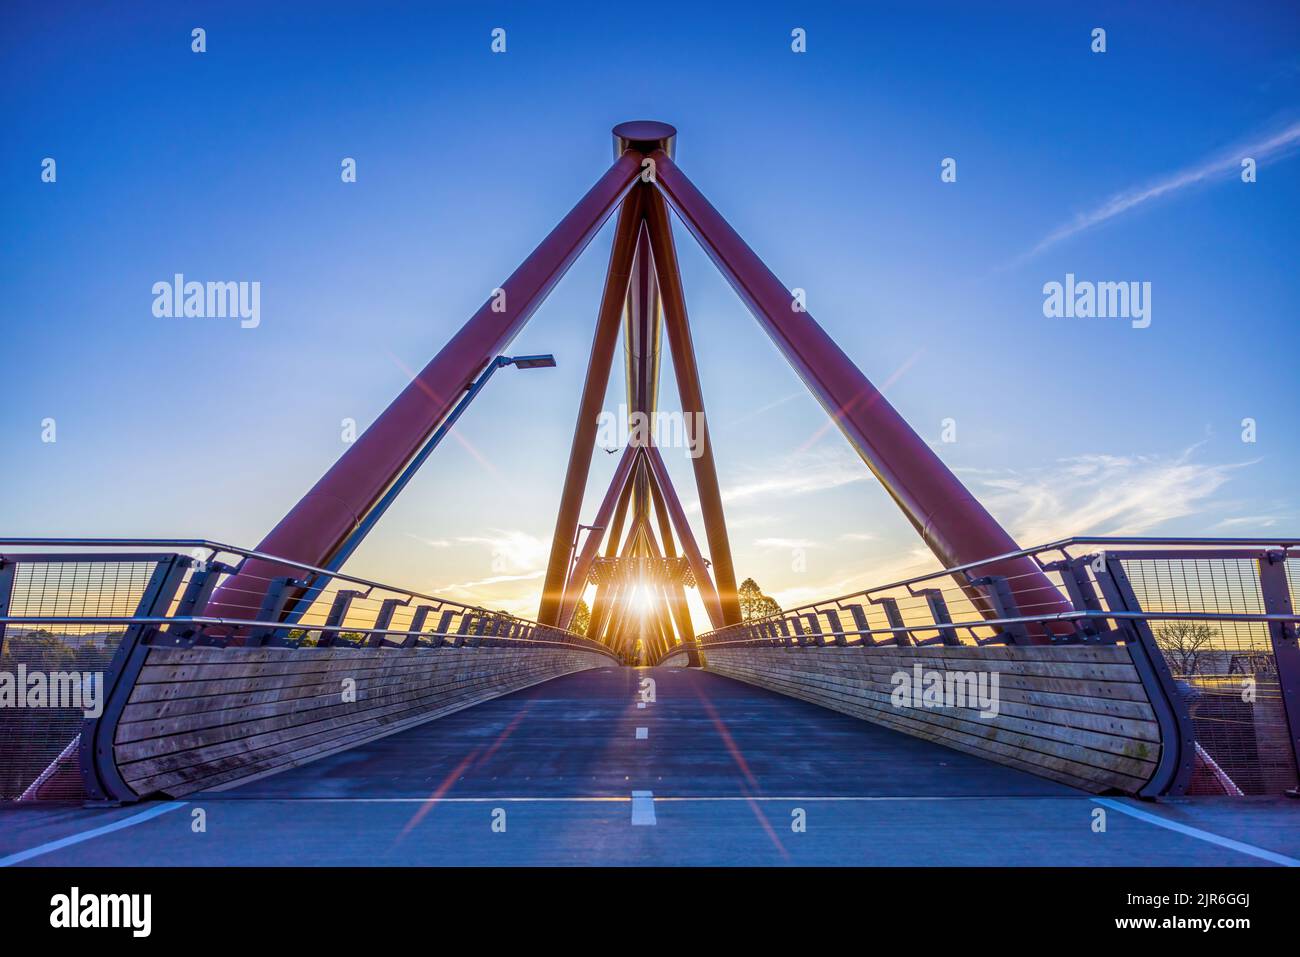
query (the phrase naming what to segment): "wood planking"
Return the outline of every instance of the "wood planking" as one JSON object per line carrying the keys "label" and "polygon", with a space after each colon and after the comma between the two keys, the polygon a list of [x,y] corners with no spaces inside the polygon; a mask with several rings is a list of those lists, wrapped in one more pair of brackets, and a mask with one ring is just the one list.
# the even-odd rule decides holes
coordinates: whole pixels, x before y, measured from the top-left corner
{"label": "wood planking", "polygon": [[[255,755],[260,759],[286,751],[304,744],[342,735],[353,725],[380,729],[411,714],[418,717],[445,700],[463,706],[556,675],[557,669],[552,666],[512,674],[501,671],[457,684],[458,694],[448,695],[444,689],[434,689],[428,694],[415,693],[381,696],[358,685],[359,699],[353,706],[355,713],[320,721],[306,721],[269,729],[263,724],[261,734],[251,734],[248,728],[219,727],[216,734],[202,735],[208,740],[197,740],[194,735],[180,734],[168,737],[160,746],[147,748],[155,757],[128,753],[140,745],[126,745],[117,749],[119,763],[126,763],[123,758],[136,757],[142,760],[127,767],[128,780],[134,780],[143,770],[176,772],[217,761],[228,764],[232,760],[237,762],[268,747],[270,751]],[[185,744],[196,745],[187,750]]]}
{"label": "wood planking", "polygon": [[[1115,789],[1134,794],[1153,776],[1160,752],[1159,724],[1125,646],[953,646],[955,647],[758,646],[705,647],[707,669],[807,701],[1094,792]],[[892,677],[897,671],[911,672],[915,664],[927,671],[998,672],[999,710],[997,717],[981,718],[977,708],[897,708],[891,703]]]}
{"label": "wood planking", "polygon": [[416,709],[402,718],[385,721],[365,720],[341,727],[307,730],[290,740],[297,746],[288,747],[284,739],[266,747],[251,748],[224,755],[212,753],[206,756],[201,770],[212,774],[198,781],[192,767],[168,772],[162,769],[168,759],[158,759],[158,766],[149,777],[131,780],[132,786],[142,788],[144,794],[159,791],[179,796],[198,790],[213,788],[280,771],[410,727],[496,697],[501,694],[547,680],[551,675],[469,697],[454,700],[433,709]]}
{"label": "wood planking", "polygon": [[[1148,763],[1093,752],[1089,749],[990,727],[991,722],[970,722],[936,710],[913,709],[905,711],[876,703],[865,704],[859,696],[829,694],[819,688],[814,694],[806,684],[788,683],[755,673],[727,672],[728,676],[766,687],[911,733],[947,744],[953,739],[969,744],[976,742],[1005,756],[1025,758],[1030,757],[1054,765],[1063,760],[1076,772],[1074,783],[1091,780],[1091,769],[1100,763],[1114,765],[1115,772],[1142,784],[1151,776]],[[1033,754],[1020,755],[1022,750]]]}
{"label": "wood planking", "polygon": [[672,667],[681,666],[685,666],[688,660],[687,652],[685,648],[680,648],[669,653],[664,659],[659,662],[659,666]]}
{"label": "wood planking", "polygon": [[[347,703],[354,712],[404,692],[432,693],[445,690],[451,691],[492,680],[513,670],[529,670],[539,665],[550,671],[554,662],[509,654],[493,655],[486,662],[481,655],[445,657],[435,661],[411,662],[408,655],[394,655],[389,667],[378,673],[371,672],[368,676],[348,668],[345,660],[331,682],[331,705],[341,705],[342,680],[349,678],[356,682],[357,702]],[[119,720],[116,737],[119,753],[128,759],[143,756],[138,749],[125,746],[129,741],[151,738],[150,751],[157,753],[180,749],[186,744],[193,747],[229,737],[228,726],[247,726],[257,715],[257,706],[241,709],[224,706],[237,700],[228,694],[209,698],[210,707],[196,715],[169,718],[165,716],[144,723]],[[297,686],[289,690],[275,713],[281,718],[293,718],[295,723],[307,723],[318,718],[297,694]],[[206,740],[183,732],[208,731]]]}
{"label": "wood planking", "polygon": [[[326,719],[289,724],[241,735],[239,726],[223,728],[222,733],[198,747],[184,750],[166,750],[149,757],[142,756],[124,769],[128,780],[134,781],[141,774],[171,773],[178,780],[187,780],[217,760],[228,766],[231,761],[242,762],[252,757],[262,760],[305,747],[314,747],[317,742],[346,735],[358,728],[377,730],[406,718],[426,716],[433,710],[444,714],[447,703],[456,706],[477,702],[554,676],[553,670],[541,670],[480,681],[454,695],[439,692],[423,695],[412,693],[384,698],[358,701],[354,712]],[[117,749],[121,763],[123,747]]]}
{"label": "wood planking", "polygon": [[[283,713],[285,702],[296,701],[296,708],[307,710],[314,706],[338,703],[343,678],[354,679],[359,694],[377,685],[384,688],[449,684],[477,675],[481,660],[454,653],[433,663],[423,657],[394,661],[384,668],[350,669],[343,660],[333,673],[312,673],[306,683],[296,680],[299,676],[281,676],[278,685],[267,686],[268,679],[229,679],[219,682],[202,681],[168,682],[162,685],[138,685],[118,722],[115,739],[118,743],[219,724],[232,723],[232,719],[218,720],[208,713],[239,711],[238,720]],[[152,688],[162,687],[172,691],[183,691],[197,685],[205,686],[201,695],[157,697],[147,692]],[[532,660],[524,658],[516,661],[528,666]],[[509,662],[500,662],[497,667],[506,667]],[[245,690],[254,684],[257,690]]]}
{"label": "wood planking", "polygon": [[[1149,706],[1136,720],[1098,712],[1084,706],[1090,699],[1077,696],[1069,696],[1075,708],[1067,710],[1026,704],[1013,700],[1011,695],[1023,695],[1022,690],[1004,691],[999,687],[999,717],[1005,716],[1015,729],[1047,737],[1061,737],[1054,728],[1057,724],[1081,733],[1067,736],[1070,741],[1087,738],[1087,732],[1100,732],[1100,737],[1083,741],[1089,746],[1127,754],[1130,749],[1128,744],[1110,741],[1114,737],[1159,743],[1159,729]],[[812,681],[831,691],[851,695],[862,693],[889,708],[893,687],[891,676],[900,669],[837,669],[833,671],[818,671],[807,665],[796,668],[784,668],[781,677],[793,681]]]}
{"label": "wood planking", "polygon": [[[488,647],[414,649],[152,648],[115,728],[114,758],[125,781],[141,795],[161,792],[174,797],[289,767],[554,677],[612,663],[604,654],[571,648]],[[342,701],[343,679],[355,680],[356,701]]]}

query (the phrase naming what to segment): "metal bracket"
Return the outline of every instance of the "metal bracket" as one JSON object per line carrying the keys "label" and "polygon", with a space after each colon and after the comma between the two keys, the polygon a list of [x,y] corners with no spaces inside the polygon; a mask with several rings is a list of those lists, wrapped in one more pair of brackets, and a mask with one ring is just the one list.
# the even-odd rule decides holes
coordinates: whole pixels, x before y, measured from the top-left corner
{"label": "metal bracket", "polygon": [[[1096,554],[1054,561],[1045,566],[1045,571],[1059,571],[1072,605],[1076,610],[1099,612],[1104,609],[1088,571],[1097,561]],[[1112,631],[1104,631],[1097,627],[1097,620],[1084,618],[1073,621],[1075,633],[1064,637],[1062,641],[1074,641],[1103,644],[1116,644],[1119,637]]]}
{"label": "metal bracket", "polygon": [[[293,589],[308,587],[307,583],[292,577],[279,577],[271,581],[257,614],[257,621],[280,621]],[[287,643],[287,639],[276,640],[277,629],[265,628],[255,630],[244,638],[244,647],[258,647],[270,644]]]}
{"label": "metal bracket", "polygon": [[854,620],[855,628],[859,633],[860,642],[862,647],[873,647],[880,643],[869,633],[870,624],[864,608],[858,604],[852,604],[846,606]]}
{"label": "metal bracket", "polygon": [[[985,596],[992,606],[997,618],[1012,619],[1021,617],[1013,594],[1005,577],[993,575],[970,579],[971,585],[985,589]],[[1000,626],[1000,634],[979,643],[984,644],[1006,643],[1019,645],[1030,643],[1028,631],[1023,623],[1017,622]]]}
{"label": "metal bracket", "polygon": [[[905,626],[896,598],[892,597],[870,598],[871,603],[882,607],[891,628],[904,628]],[[913,645],[913,640],[909,631],[896,631],[892,633],[892,642],[901,647],[909,647]]]}
{"label": "metal bracket", "polygon": [[794,634],[792,638],[797,645],[802,647],[808,644],[806,632],[805,631],[802,616],[795,615],[790,619],[790,623],[793,628]]}
{"label": "metal bracket", "polygon": [[400,607],[405,607],[409,605],[411,598],[402,599],[390,598],[382,602],[374,624],[375,631],[370,634],[365,642],[367,647],[379,647],[385,645],[386,637],[382,632],[389,628],[396,609]]}
{"label": "metal bracket", "polygon": [[[337,592],[324,624],[328,626],[341,626],[344,622],[352,601],[364,592],[351,589],[344,589]],[[318,647],[330,647],[342,643],[341,632],[337,630],[322,630],[318,643]]]}
{"label": "metal bracket", "polygon": [[804,616],[808,624],[810,643],[816,646],[824,646],[826,643],[826,637],[821,626],[819,613],[809,613]]}
{"label": "metal bracket", "polygon": [[418,647],[420,636],[424,629],[425,623],[429,614],[437,608],[432,605],[423,604],[417,606],[408,627],[408,634],[403,637],[399,644],[403,648],[409,648]]}
{"label": "metal bracket", "polygon": [[[196,569],[191,575],[176,610],[176,617],[190,617],[200,615],[216,587],[222,575],[233,574],[236,569],[232,566],[212,560],[203,567]],[[166,635],[174,640],[177,645],[195,642],[201,635],[201,629],[189,624],[168,626],[165,631]]]}
{"label": "metal bracket", "polygon": [[792,643],[792,638],[790,630],[789,622],[786,618],[782,617],[779,621],[778,627],[780,632],[779,642],[782,646],[789,647]]}
{"label": "metal bracket", "polygon": [[840,618],[836,612],[832,610],[823,611],[830,626],[830,630],[834,635],[834,644],[838,646],[842,646],[847,644],[847,639],[844,633]]}
{"label": "metal bracket", "polygon": [[[937,626],[951,625],[952,619],[941,589],[933,588],[926,588],[913,591],[909,589],[913,595],[924,598],[932,619]],[[927,639],[916,643],[920,645],[929,644],[941,644],[949,646],[956,646],[961,644],[954,627],[938,627],[938,634],[935,638]]]}

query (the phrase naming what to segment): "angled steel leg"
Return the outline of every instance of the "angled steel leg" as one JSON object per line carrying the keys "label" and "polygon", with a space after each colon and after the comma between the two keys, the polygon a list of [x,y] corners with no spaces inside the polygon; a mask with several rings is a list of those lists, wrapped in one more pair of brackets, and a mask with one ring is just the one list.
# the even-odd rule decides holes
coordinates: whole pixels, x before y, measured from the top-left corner
{"label": "angled steel leg", "polygon": [[[593,561],[599,549],[600,537],[593,534],[586,537],[576,560],[566,588],[557,625],[562,628],[568,627],[587,578]],[[599,527],[608,526],[617,503],[622,496],[623,489],[632,479],[641,451],[629,445],[624,451],[622,457],[600,506],[593,524]]]}
{"label": "angled steel leg", "polygon": [[[643,221],[638,238],[631,276],[628,286],[625,336],[627,359],[627,390],[629,410],[642,412],[653,416],[657,404],[661,324],[658,291],[648,234]],[[655,195],[652,187],[646,187],[646,192],[651,196]]]}
{"label": "angled steel leg", "polygon": [[628,292],[633,257],[642,228],[642,198],[646,192],[645,186],[637,186],[628,195],[619,211],[615,234],[565,477],[537,620],[543,624],[554,625],[559,614],[580,514],[583,494],[590,468],[598,425],[598,417],[608,384],[617,342],[624,299]]}
{"label": "angled steel leg", "polygon": [[587,636],[597,641],[603,641],[611,603],[615,593],[613,583],[605,583],[598,586],[593,601]]}
{"label": "angled steel leg", "polygon": [[740,623],[741,617],[734,569],[696,359],[692,342],[676,252],[666,206],[657,192],[648,198],[645,207],[650,242],[664,308],[665,322],[683,413],[686,418],[688,432],[698,445],[698,452],[692,460],[713,570],[724,622],[728,624]]}
{"label": "angled steel leg", "polygon": [[613,517],[612,523],[606,533],[606,548],[605,557],[612,558],[617,556],[623,536],[623,532],[630,503],[632,491],[632,482],[627,482],[619,499]]}
{"label": "angled steel leg", "polygon": [[[319,566],[324,566],[415,455],[474,378],[512,340],[634,184],[640,171],[641,154],[631,150],[624,152],[590,190],[489,299],[257,547],[259,551]],[[208,607],[213,616],[243,617],[241,607],[257,601],[248,594],[264,592],[268,580],[295,573],[271,562],[252,560],[220,587]]]}
{"label": "angled steel leg", "polygon": [[665,556],[669,558],[676,558],[677,554],[672,531],[672,520],[667,511],[662,493],[652,476],[649,484],[652,502],[659,527],[659,535],[663,544]]}
{"label": "angled steel leg", "polygon": [[691,530],[688,521],[657,448],[651,447],[646,452],[651,474],[661,493],[681,544],[683,553],[691,566],[701,598],[714,629],[724,627],[725,622],[720,601],[707,565]]}
{"label": "angled steel leg", "polygon": [[[689,621],[684,629],[678,617],[678,609],[673,592],[674,585],[680,590],[680,583],[667,581],[668,570],[662,566],[662,570],[654,582],[656,622],[662,638],[661,645],[650,659],[655,662],[669,647],[676,645],[678,636],[682,644],[688,645],[693,644],[693,636],[690,632]],[[652,529],[647,523],[647,541],[653,558],[660,559],[673,552],[670,527],[661,523],[661,533],[665,539],[662,552]],[[662,501],[662,495],[655,495],[657,503]],[[662,506],[657,504],[662,520]],[[650,489],[653,493],[653,482]]]}
{"label": "angled steel leg", "polygon": [[[666,584],[665,588],[673,618],[676,623],[677,632],[686,648],[688,656],[688,666],[699,667],[700,661],[693,626],[683,584],[676,578]],[[660,536],[663,541],[666,555],[670,558],[676,558],[676,551],[673,541],[671,519],[667,511],[663,495],[656,482],[651,480],[650,489],[656,515],[660,525]]]}
{"label": "angled steel leg", "polygon": [[610,607],[609,622],[604,639],[605,644],[621,654],[622,646],[626,636],[626,630],[625,625],[630,605],[631,587],[624,574],[620,572],[617,576],[617,590]]}
{"label": "angled steel leg", "polygon": [[[631,439],[634,443],[643,444],[652,440],[658,390],[660,323],[659,298],[647,228],[643,218],[638,240],[628,292],[624,341],[627,355],[627,391]],[[634,515],[645,516],[649,507],[646,478],[642,473],[637,479],[633,495]],[[652,187],[646,187],[646,200],[658,198]]]}
{"label": "angled steel leg", "polygon": [[[901,417],[808,313],[796,308],[791,294],[661,148],[652,152],[658,188],[870,468],[944,565],[952,567],[1018,550],[1014,541]],[[1023,557],[987,566],[980,573],[1000,575],[1016,583],[1015,590],[1027,592],[1026,604],[1035,603],[1039,612],[1068,611],[1071,607],[1032,560]]]}

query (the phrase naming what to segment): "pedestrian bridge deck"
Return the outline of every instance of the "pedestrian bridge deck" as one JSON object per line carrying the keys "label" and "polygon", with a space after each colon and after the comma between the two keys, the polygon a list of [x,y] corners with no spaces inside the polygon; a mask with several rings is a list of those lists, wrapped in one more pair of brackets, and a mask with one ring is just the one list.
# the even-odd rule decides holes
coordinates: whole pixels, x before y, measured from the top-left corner
{"label": "pedestrian bridge deck", "polygon": [[[113,809],[13,808],[0,812],[0,852],[11,863],[62,865],[518,864],[690,865],[729,864],[935,865],[940,864],[1241,865],[1283,863],[1300,855],[1300,815],[1294,802],[1209,800],[1154,804],[1098,797],[810,704],[697,670],[609,668],[561,677],[230,790],[193,794],[184,801]],[[656,701],[638,709],[638,686],[644,676],[656,679]],[[80,840],[91,829],[136,820],[117,830]],[[1094,810],[1107,811],[1106,832],[1093,831]],[[496,808],[505,811],[505,833],[492,830]],[[206,831],[193,831],[194,810],[203,809]],[[806,832],[793,831],[796,808],[806,816]]]}

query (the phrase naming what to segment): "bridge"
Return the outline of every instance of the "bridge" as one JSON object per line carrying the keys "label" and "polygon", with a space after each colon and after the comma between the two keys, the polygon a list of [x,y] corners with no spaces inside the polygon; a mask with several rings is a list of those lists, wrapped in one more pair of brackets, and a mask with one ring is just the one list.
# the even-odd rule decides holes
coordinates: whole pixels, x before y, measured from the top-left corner
{"label": "bridge", "polygon": [[[0,713],[0,862],[6,865],[547,864],[1048,864],[1297,865],[1300,848],[1294,802],[1300,741],[1299,539],[1136,539],[1076,537],[1028,547],[1015,543],[676,166],[674,128],[647,120],[614,127],[614,164],[388,408],[254,549],[202,539],[0,539],[0,634],[8,699]],[[940,570],[792,609],[742,612],[670,217],[675,215],[693,234],[935,556]],[[553,365],[552,356],[508,356],[510,342],[607,219],[617,221],[538,609],[531,620],[346,572],[347,560],[499,368]],[[598,418],[622,335],[629,418],[656,421],[662,344],[666,342],[687,427],[704,536],[697,540],[665,464],[655,427],[633,428],[608,489],[582,524]],[[691,590],[708,621],[692,619]]]}

